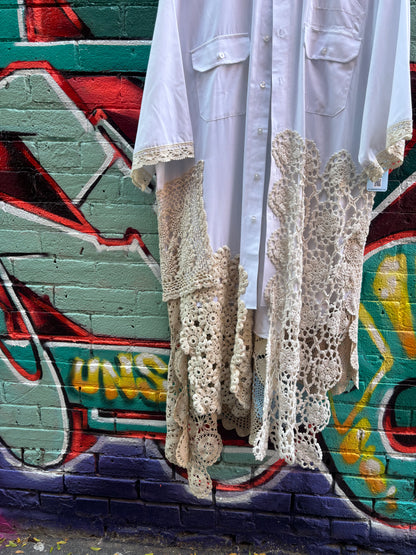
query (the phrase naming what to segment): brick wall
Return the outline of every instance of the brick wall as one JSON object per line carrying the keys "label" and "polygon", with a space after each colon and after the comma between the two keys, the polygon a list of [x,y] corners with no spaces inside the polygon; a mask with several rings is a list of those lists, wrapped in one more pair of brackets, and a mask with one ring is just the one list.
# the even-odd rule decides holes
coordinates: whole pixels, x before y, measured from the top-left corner
{"label": "brick wall", "polygon": [[0,260],[0,529],[42,522],[46,526],[64,526],[99,534],[106,532],[164,534],[171,537],[191,532],[195,537],[227,546],[230,538],[251,542],[273,541],[307,547],[313,553],[341,553],[346,545],[408,553],[415,549],[416,399],[415,275],[416,243],[415,190],[416,150],[410,141],[404,165],[390,174],[388,192],[377,196],[365,261],[360,328],[360,390],[332,398],[332,421],[320,440],[326,456],[321,468],[313,473],[286,466],[271,453],[260,465],[246,446],[230,442],[212,471],[215,486],[212,499],[201,501],[191,496],[184,476],[164,460],[164,383],[169,355],[169,335],[166,309],[161,300],[154,196],[135,189],[128,177],[157,0],[76,0],[67,2],[0,0],[0,237],[2,248]]}

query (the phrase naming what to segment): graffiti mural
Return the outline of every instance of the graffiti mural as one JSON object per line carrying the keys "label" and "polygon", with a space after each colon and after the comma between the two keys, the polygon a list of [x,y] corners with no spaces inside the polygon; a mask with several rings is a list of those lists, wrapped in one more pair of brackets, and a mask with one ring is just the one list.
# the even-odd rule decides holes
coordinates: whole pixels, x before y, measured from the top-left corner
{"label": "graffiti mural", "polygon": [[[137,316],[133,309],[120,317],[124,328],[131,326],[131,337],[113,336],[107,322],[92,322],[98,303],[112,303],[105,297],[120,296],[121,286],[123,299],[115,299],[122,305],[137,306],[136,296],[141,282],[146,281],[158,293],[159,267],[136,228],[126,226],[141,223],[129,214],[112,215],[110,230],[105,216],[100,216],[100,195],[113,185],[119,194],[120,182],[128,178],[131,149],[129,140],[136,122],[121,112],[113,116],[111,90],[119,91],[120,77],[65,78],[47,63],[16,63],[7,67],[0,76],[0,91],[3,104],[12,109],[9,121],[4,117],[0,146],[2,169],[0,180],[0,200],[3,213],[2,227],[19,230],[14,250],[9,243],[6,252],[1,253],[0,270],[1,278],[0,305],[2,310],[1,377],[3,384],[0,412],[3,424],[1,438],[16,458],[35,466],[53,466],[72,457],[74,444],[79,451],[91,446],[91,433],[87,443],[82,438],[82,429],[118,433],[163,432],[165,428],[163,413],[169,342],[165,340],[138,339],[135,331]],[[123,275],[123,285],[114,283],[116,264],[122,264],[121,256],[128,262],[131,275]],[[98,109],[90,104],[96,90],[107,90],[108,111],[104,100]],[[124,94],[137,100],[142,89],[133,83],[123,83]],[[89,264],[89,281],[82,276],[89,254],[97,263]],[[50,116],[49,122],[42,107],[42,96],[46,92]],[[22,111],[21,92],[29,89],[31,97]],[[40,277],[36,286],[32,287],[34,267]],[[111,329],[117,328],[117,316],[112,315]],[[40,295],[38,291],[44,287],[53,295]],[[66,168],[76,168],[69,181]],[[38,417],[38,409],[43,405],[48,408]],[[37,96],[41,106],[32,102]],[[84,324],[88,315],[90,325]]]}
{"label": "graffiti mural", "polygon": [[68,0],[52,0],[45,4],[44,0],[21,0],[18,2],[19,8],[19,34],[21,39],[36,43],[43,42],[49,43],[66,41],[70,40],[79,42],[85,40],[96,41],[108,41],[116,39],[130,40],[136,38],[151,38],[154,24],[158,0],[147,0],[143,2],[133,2],[124,6],[109,2],[101,2],[99,6],[89,6],[87,2],[75,2]]}
{"label": "graffiti mural", "polygon": [[[133,76],[90,74],[58,70],[48,61],[15,61],[0,72],[0,106],[6,107],[0,138],[0,203],[3,229],[16,230],[15,248],[10,244],[0,257],[2,326],[0,370],[2,382],[0,413],[2,424],[0,438],[15,460],[37,468],[54,469],[86,451],[103,435],[153,438],[162,453],[166,427],[165,418],[166,378],[169,349],[166,309],[161,302],[154,197],[134,188],[129,178],[132,152],[142,91],[142,82]],[[26,2],[19,7],[21,40],[50,44],[56,40],[81,40],[94,38],[69,3],[52,3],[46,10],[36,2]],[[239,465],[217,464],[211,472],[218,488],[242,490],[267,481],[283,465],[272,453],[264,463],[256,462],[245,442],[235,438],[228,438],[223,460],[239,460]],[[139,300],[147,295],[152,306],[142,306]],[[116,303],[120,313],[113,314]]]}
{"label": "graffiti mural", "polygon": [[[54,468],[90,448],[100,434],[157,437],[164,436],[165,384],[169,347],[166,317],[163,307],[148,314],[147,325],[140,325],[139,292],[156,306],[161,304],[153,199],[131,187],[129,176],[131,155],[143,84],[136,78],[116,74],[98,75],[76,70],[68,50],[81,40],[112,47],[123,31],[113,19],[113,36],[106,37],[98,17],[92,25],[83,21],[92,15],[92,11],[78,6],[78,11],[68,2],[50,2],[47,6],[35,0],[16,3],[14,24],[22,58],[26,43],[44,43],[44,60],[23,62],[15,49],[16,59],[0,71],[0,108],[2,112],[0,136],[0,206],[2,210],[1,228],[7,231],[8,239],[0,255],[1,359],[1,440],[16,460],[40,468]],[[67,70],[65,75],[48,61],[57,41],[64,43],[59,55]],[[151,2],[146,25],[152,27]],[[137,211],[129,210],[129,204],[136,204]]]}
{"label": "graffiti mural", "polygon": [[[323,443],[328,453],[328,463],[342,489],[359,509],[387,524],[399,526],[416,523],[415,495],[413,485],[416,474],[416,307],[416,220],[415,216],[416,172],[416,145],[414,139],[407,144],[405,161],[402,167],[390,173],[388,192],[376,197],[374,217],[367,242],[360,310],[359,350],[360,354],[360,389],[331,398],[332,414],[331,425],[323,433]],[[416,69],[412,63],[412,73]]]}
{"label": "graffiti mural", "polygon": [[[7,23],[7,35],[0,45],[0,227],[0,457],[0,471],[31,475],[54,481],[62,472],[76,475],[88,455],[93,480],[114,471],[109,453],[119,462],[122,453],[145,447],[150,462],[162,461],[161,471],[149,470],[139,494],[143,497],[153,479],[167,488],[166,501],[158,490],[153,502],[172,504],[181,494],[188,503],[185,475],[164,460],[166,382],[170,348],[166,306],[162,303],[154,194],[133,188],[129,172],[157,0],[89,3],[64,0],[11,0],[0,10]],[[271,450],[263,462],[256,462],[246,441],[224,430],[224,447],[220,460],[211,468],[217,507],[242,509],[235,518],[238,528],[245,528],[246,513],[259,509],[261,518],[246,522],[267,533],[265,512],[283,519],[282,530],[304,509],[313,530],[318,522],[315,505],[302,509],[310,496],[319,506],[319,496],[343,504],[340,514],[346,518],[382,523],[386,530],[415,526],[416,427],[416,142],[407,144],[405,164],[390,174],[388,191],[377,195],[366,253],[360,314],[360,388],[331,398],[332,419],[321,438],[326,466],[311,474],[287,467]],[[132,464],[132,491],[107,494],[129,500],[138,496]],[[81,491],[61,490],[66,505]],[[180,519],[170,521],[185,528],[188,517],[182,506]],[[123,501],[118,508],[130,516],[131,506]],[[330,491],[332,480],[336,480],[338,496]],[[95,497],[102,495],[91,486],[88,495]],[[3,495],[0,483],[0,503],[10,503]],[[322,535],[330,536],[329,522]],[[319,517],[330,519],[323,510]]]}
{"label": "graffiti mural", "polygon": [[360,312],[361,327],[360,341],[365,350],[360,359],[360,389],[332,399],[333,417],[333,428],[329,428],[322,434],[329,450],[337,452],[331,454],[338,471],[341,485],[359,507],[389,523],[414,523],[416,514],[413,481],[416,474],[416,411],[415,380],[416,334],[414,326],[415,286],[414,279],[416,244],[393,243],[390,247],[381,249],[367,259],[365,266],[369,297],[362,301]]}
{"label": "graffiti mural", "polygon": [[[160,296],[158,263],[145,244],[139,231],[125,225],[142,225],[134,211],[126,215],[126,205],[117,215],[117,206],[112,205],[111,231],[100,211],[105,209],[100,193],[108,202],[110,186],[129,181],[131,147],[137,123],[125,114],[111,112],[114,99],[108,91],[119,92],[121,78],[64,76],[47,63],[17,62],[7,67],[0,77],[3,102],[12,107],[21,105],[20,91],[30,86],[31,96],[20,118],[13,113],[1,134],[4,172],[0,178],[0,205],[4,213],[3,225],[7,228],[16,222],[20,232],[27,231],[28,246],[19,243],[19,249],[2,254],[0,268],[3,287],[0,302],[3,313],[2,367],[1,374],[5,390],[0,410],[3,421],[8,423],[0,437],[16,459],[37,467],[47,468],[61,464],[92,446],[100,433],[164,439],[166,428],[164,410],[169,342],[163,338],[155,340],[137,332],[141,314],[136,301],[137,291],[143,281]],[[100,320],[97,316],[97,302],[110,307],[115,294],[121,296],[120,304],[132,304],[129,313]],[[237,479],[239,488],[252,478],[251,465],[256,466],[254,458],[245,456],[252,464],[237,466],[231,479]],[[44,286],[53,291],[53,304],[48,296],[36,294],[38,287],[29,287],[34,271],[45,278]],[[132,82],[123,82],[123,96],[132,103],[141,97],[141,87]],[[52,121],[45,121],[45,111],[32,104],[33,95],[41,97],[48,90],[47,104]],[[152,198],[147,194],[146,217],[155,229]],[[114,336],[112,332],[120,323],[120,327],[131,329],[129,336]],[[120,263],[126,268],[121,283],[113,284]],[[86,308],[85,285],[95,300]],[[59,115],[60,129],[53,127],[53,108]],[[42,403],[49,407],[40,419],[35,416]],[[222,473],[220,463],[213,472],[220,482]],[[144,195],[129,184],[129,194]],[[254,472],[264,477],[264,465],[257,464],[262,470]],[[33,246],[33,236],[40,238],[40,245]],[[90,276],[83,274],[86,259]],[[87,311],[92,321],[85,325]],[[27,429],[22,423],[30,420],[31,424]],[[69,181],[66,168],[72,169]],[[64,264],[69,256],[72,264]],[[269,457],[273,465],[277,457]]]}

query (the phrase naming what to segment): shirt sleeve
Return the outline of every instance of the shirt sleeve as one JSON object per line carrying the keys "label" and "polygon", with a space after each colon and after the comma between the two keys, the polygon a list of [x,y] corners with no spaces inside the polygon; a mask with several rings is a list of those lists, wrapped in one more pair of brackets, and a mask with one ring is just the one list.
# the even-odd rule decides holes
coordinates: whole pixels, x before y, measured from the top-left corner
{"label": "shirt sleeve", "polygon": [[377,6],[372,15],[373,32],[370,45],[368,78],[365,95],[359,156],[359,161],[371,181],[376,181],[382,177],[384,171],[398,166],[403,162],[405,140],[412,139],[412,117],[409,58],[410,42],[410,10],[408,0],[376,0]]}
{"label": "shirt sleeve", "polygon": [[157,163],[194,157],[193,138],[179,30],[175,6],[175,0],[161,0],[159,4],[146,78],[140,116],[133,157],[132,172],[131,176],[134,184],[142,189],[146,188],[152,177]]}

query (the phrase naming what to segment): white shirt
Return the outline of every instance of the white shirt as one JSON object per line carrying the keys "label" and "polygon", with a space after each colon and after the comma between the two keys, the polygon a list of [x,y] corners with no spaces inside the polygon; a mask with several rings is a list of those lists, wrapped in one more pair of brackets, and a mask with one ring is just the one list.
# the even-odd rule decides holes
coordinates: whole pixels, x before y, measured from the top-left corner
{"label": "white shirt", "polygon": [[[165,300],[181,299],[181,314],[185,314],[184,299],[201,289],[206,261],[226,246],[248,274],[248,287],[239,289],[241,306],[255,311],[253,332],[267,340],[265,369],[254,371],[253,400],[257,422],[251,428],[256,457],[264,456],[269,436],[286,460],[312,466],[320,457],[318,444],[308,436],[324,427],[330,414],[325,392],[336,385],[342,391],[350,379],[357,381],[356,335],[363,247],[370,219],[372,193],[366,192],[366,179],[379,180],[384,171],[401,163],[404,143],[412,134],[409,65],[409,6],[407,0],[160,0],[139,123],[132,174],[135,184],[146,186],[156,166],[158,190],[167,207],[166,195],[187,187],[191,196],[196,164],[203,163],[202,193],[204,214],[197,208],[187,216],[188,234],[202,241],[197,248],[187,240],[187,251],[194,249],[192,277],[183,278],[189,268],[177,272],[168,240],[161,239],[161,260]],[[200,415],[225,414],[224,393],[210,396],[204,408],[198,404],[198,379],[193,373],[197,353],[187,348],[191,412]],[[247,377],[235,376],[231,366],[231,388],[241,409],[248,406],[242,393]],[[181,217],[162,214],[162,225]],[[178,337],[185,337],[179,318],[171,327],[178,327]],[[235,423],[235,409],[228,427],[245,428]],[[187,466],[195,466],[195,448],[188,448],[194,461]]]}

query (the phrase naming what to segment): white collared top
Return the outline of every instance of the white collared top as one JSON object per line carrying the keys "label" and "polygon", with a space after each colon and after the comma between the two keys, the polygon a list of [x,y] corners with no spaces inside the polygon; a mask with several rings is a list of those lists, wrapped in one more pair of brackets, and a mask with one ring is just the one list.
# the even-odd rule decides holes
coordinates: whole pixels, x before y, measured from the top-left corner
{"label": "white collared top", "polygon": [[[367,179],[378,180],[386,170],[401,164],[405,140],[412,136],[412,123],[409,66],[409,4],[407,0],[160,0],[135,146],[132,177],[136,184],[145,188],[156,168],[158,189],[166,198],[166,183],[189,187],[200,178],[191,168],[202,163],[202,217],[200,208],[188,211],[182,234],[189,222],[204,219],[192,228],[196,234],[207,235],[198,268],[187,281],[176,269],[184,258],[172,265],[170,246],[161,242],[162,281],[166,300],[182,298],[205,285],[203,263],[226,246],[247,274],[247,286],[239,296],[245,308],[255,310],[253,331],[260,337],[269,338],[266,350],[267,368],[257,376],[257,397],[262,397],[257,424],[251,426],[256,455],[263,457],[269,436],[278,437],[281,455],[289,461],[307,465],[319,458],[318,448],[308,437],[307,428],[317,431],[325,426],[329,412],[325,391],[332,388],[344,389],[351,378],[357,383],[356,340],[362,254],[370,219],[373,194],[366,190]],[[180,216],[170,214],[167,220],[178,223]],[[197,202],[182,199],[183,206]]]}

